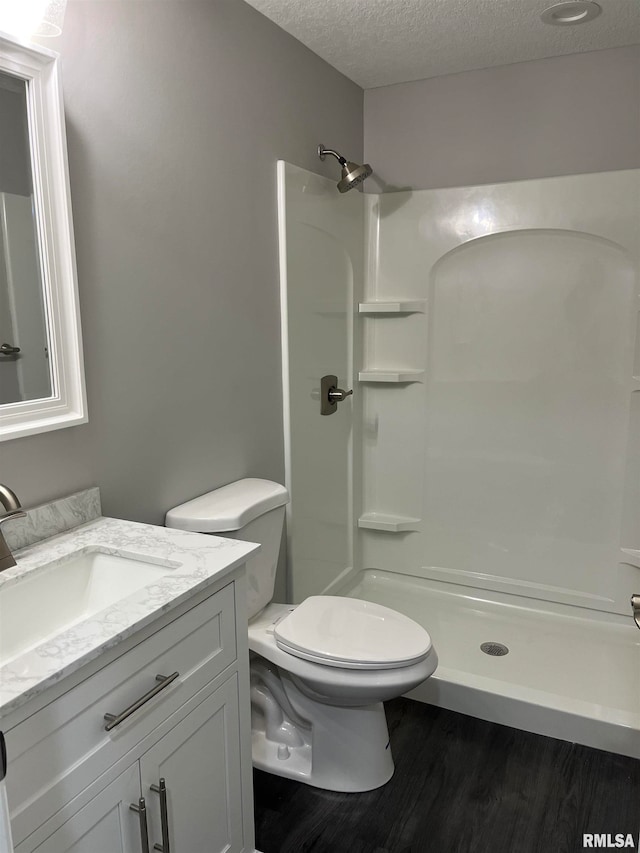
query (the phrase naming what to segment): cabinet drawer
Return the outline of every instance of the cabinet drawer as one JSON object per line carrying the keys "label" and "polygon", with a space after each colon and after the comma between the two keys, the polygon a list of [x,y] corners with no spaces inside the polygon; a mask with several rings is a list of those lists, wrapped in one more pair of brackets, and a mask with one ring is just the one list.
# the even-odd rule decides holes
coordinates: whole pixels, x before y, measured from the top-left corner
{"label": "cabinet drawer", "polygon": [[[6,734],[10,770],[7,783],[14,839],[18,842],[80,792],[155,729],[192,696],[236,660],[234,583],[231,583],[42,709]],[[118,715],[158,685],[156,675],[168,676],[176,671],[180,675],[108,733],[104,714]]]}

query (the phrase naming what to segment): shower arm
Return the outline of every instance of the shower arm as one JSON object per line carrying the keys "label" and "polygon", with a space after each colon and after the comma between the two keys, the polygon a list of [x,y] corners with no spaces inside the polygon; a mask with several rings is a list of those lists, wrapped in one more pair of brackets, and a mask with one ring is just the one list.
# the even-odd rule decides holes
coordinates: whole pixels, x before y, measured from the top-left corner
{"label": "shower arm", "polygon": [[318,155],[320,160],[324,161],[327,154],[332,156],[337,159],[341,166],[345,166],[347,162],[346,159],[337,152],[331,149],[326,148],[321,143],[318,147]]}

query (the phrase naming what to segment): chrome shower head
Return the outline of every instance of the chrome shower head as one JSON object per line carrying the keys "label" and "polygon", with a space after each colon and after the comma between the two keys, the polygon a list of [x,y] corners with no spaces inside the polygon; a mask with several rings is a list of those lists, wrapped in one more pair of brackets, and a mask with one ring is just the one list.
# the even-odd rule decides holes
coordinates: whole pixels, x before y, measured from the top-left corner
{"label": "chrome shower head", "polygon": [[341,179],[336,186],[341,193],[344,193],[360,184],[373,173],[370,164],[359,165],[346,159],[336,151],[326,148],[321,143],[318,147],[318,156],[323,162],[327,154],[336,158],[342,167],[342,172]]}

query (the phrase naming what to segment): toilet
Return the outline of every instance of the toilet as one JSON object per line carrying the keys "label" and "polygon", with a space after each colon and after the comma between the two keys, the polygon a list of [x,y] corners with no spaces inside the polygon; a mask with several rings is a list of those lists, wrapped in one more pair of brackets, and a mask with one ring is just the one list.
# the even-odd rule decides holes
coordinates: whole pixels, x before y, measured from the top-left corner
{"label": "toilet", "polygon": [[383,702],[407,692],[431,676],[437,666],[437,655],[428,633],[414,621],[396,611],[371,602],[330,595],[311,596],[298,605],[272,603],[274,584],[288,493],[284,486],[267,480],[251,478],[231,483],[172,509],[165,515],[168,527],[261,543],[261,551],[247,562],[247,597],[251,684],[252,749],[254,767],[323,789],[342,792],[360,792],[378,788],[390,779],[394,771]]}

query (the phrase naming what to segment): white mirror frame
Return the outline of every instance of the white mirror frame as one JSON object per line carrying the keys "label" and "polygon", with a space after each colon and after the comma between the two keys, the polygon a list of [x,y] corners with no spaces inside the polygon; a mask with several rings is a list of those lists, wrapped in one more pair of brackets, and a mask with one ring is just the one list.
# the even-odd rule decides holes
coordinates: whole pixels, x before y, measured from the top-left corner
{"label": "white mirror frame", "polygon": [[52,397],[0,406],[0,441],[11,439],[84,423],[88,421],[79,307],[63,101],[57,54],[0,32],[0,70],[27,81],[27,108],[33,179],[34,204],[47,327],[52,384]]}

